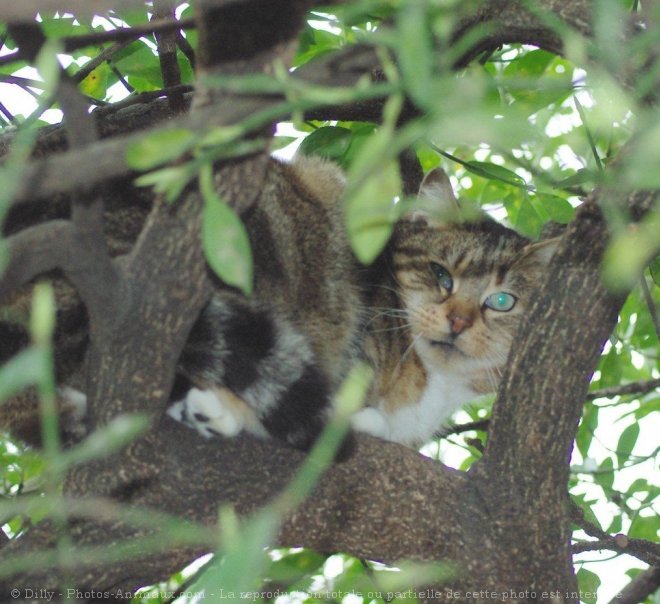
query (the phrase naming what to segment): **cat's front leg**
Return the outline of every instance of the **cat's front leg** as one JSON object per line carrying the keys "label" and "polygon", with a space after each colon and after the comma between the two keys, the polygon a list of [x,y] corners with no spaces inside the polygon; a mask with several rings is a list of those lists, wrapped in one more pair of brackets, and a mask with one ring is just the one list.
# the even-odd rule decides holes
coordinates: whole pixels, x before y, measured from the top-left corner
{"label": "cat's front leg", "polygon": [[391,440],[391,429],[386,416],[375,407],[364,407],[352,416],[351,421],[351,425],[354,430],[367,433],[387,440]]}

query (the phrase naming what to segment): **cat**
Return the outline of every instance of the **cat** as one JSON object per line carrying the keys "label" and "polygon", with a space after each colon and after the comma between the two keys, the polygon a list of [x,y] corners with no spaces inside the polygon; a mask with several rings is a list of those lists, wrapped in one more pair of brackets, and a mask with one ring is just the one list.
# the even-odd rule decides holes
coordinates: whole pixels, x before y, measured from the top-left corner
{"label": "cat", "polygon": [[[196,322],[180,358],[168,415],[198,430],[204,436],[233,436],[244,430],[260,436],[272,436],[300,449],[309,449],[328,421],[333,396],[355,361],[364,361],[373,368],[375,377],[363,409],[352,418],[353,429],[416,448],[430,438],[457,408],[481,394],[495,390],[516,332],[555,247],[550,242],[536,243],[489,219],[463,223],[418,212],[403,218],[395,225],[392,238],[378,259],[368,267],[361,266],[352,254],[345,231],[342,203],[346,180],[337,165],[318,158],[300,156],[291,163],[271,160],[258,200],[242,217],[250,237],[255,267],[254,293],[249,298],[218,281],[213,297]],[[456,201],[445,173],[435,169],[424,178],[418,198],[429,205],[456,214]],[[19,398],[0,408],[0,424],[25,436],[26,416],[34,423],[35,412]],[[80,416],[84,397],[60,370],[60,405]],[[66,309],[59,308],[59,315],[71,314],[71,295]],[[72,354],[59,355],[64,366]]]}
{"label": "cat", "polygon": [[[516,232],[484,217],[477,222],[439,221],[419,211],[399,221],[387,247],[371,267],[361,267],[349,257],[343,226],[332,225],[333,241],[339,244],[330,256],[318,249],[323,265],[329,261],[338,270],[328,283],[321,281],[329,267],[317,271],[288,274],[288,285],[306,292],[302,298],[288,299],[295,306],[265,319],[262,294],[231,309],[221,297],[216,297],[195,327],[181,362],[188,376],[199,375],[200,366],[205,368],[203,384],[198,380],[168,411],[170,416],[198,430],[203,436],[234,436],[244,429],[260,436],[272,434],[297,447],[308,448],[325,424],[331,397],[352,361],[363,360],[373,367],[375,378],[364,407],[352,418],[353,429],[416,448],[428,440],[461,405],[496,389],[517,329],[555,247],[554,242],[533,243]],[[300,158],[291,169],[309,191],[332,205],[332,214],[341,207],[343,175],[333,164]],[[420,190],[420,199],[446,215],[459,213],[455,197],[445,173],[437,169],[427,175]],[[340,353],[325,364],[316,348],[330,338],[338,339]],[[319,306],[326,290],[341,300],[343,316]],[[222,358],[234,354],[232,346],[244,349],[242,372]],[[305,232],[303,249],[318,237],[311,228]],[[310,331],[307,321],[317,322],[323,317],[324,327]],[[326,199],[328,181],[335,185],[331,195]],[[229,332],[236,335],[232,344],[224,339]],[[302,318],[300,305],[311,310]],[[316,212],[313,221],[326,222]],[[302,235],[301,227],[293,226],[293,232]],[[328,366],[336,369],[327,380]],[[231,374],[243,376],[239,384]]]}

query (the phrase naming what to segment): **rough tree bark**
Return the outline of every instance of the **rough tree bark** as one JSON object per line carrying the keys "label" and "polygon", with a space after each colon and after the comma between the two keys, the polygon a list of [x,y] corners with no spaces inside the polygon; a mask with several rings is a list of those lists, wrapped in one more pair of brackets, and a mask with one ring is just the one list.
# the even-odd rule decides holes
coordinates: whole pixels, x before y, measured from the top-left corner
{"label": "rough tree bark", "polygon": [[[603,343],[613,327],[622,299],[611,295],[599,281],[598,268],[609,234],[597,204],[607,191],[596,191],[585,203],[567,232],[513,353],[495,405],[485,455],[466,473],[456,472],[400,446],[361,435],[355,457],[329,469],[310,498],[284,521],[277,543],[348,553],[389,563],[400,559],[453,560],[463,571],[450,586],[470,602],[486,598],[465,596],[467,591],[537,593],[515,597],[511,601],[552,600],[542,592],[558,591],[555,601],[578,601],[570,556],[570,516],[567,497],[568,460],[589,380]],[[88,305],[93,324],[88,388],[92,427],[102,426],[120,412],[142,411],[155,419],[147,434],[115,456],[73,468],[67,476],[64,495],[85,500],[105,517],[84,512],[69,524],[70,537],[81,551],[128,541],[134,545],[135,558],[112,564],[92,564],[60,569],[46,555],[31,574],[6,579],[0,586],[0,598],[7,599],[10,588],[57,587],[64,580],[82,588],[130,590],[162,579],[210,547],[205,543],[162,543],[157,553],[140,551],[140,541],[159,537],[152,528],[127,524],[112,503],[159,510],[210,526],[215,525],[220,502],[232,503],[241,514],[249,514],[283,490],[304,456],[277,443],[245,438],[208,442],[163,415],[176,361],[194,319],[211,292],[199,242],[200,198],[192,189],[174,207],[157,200],[138,243],[129,255],[113,262],[107,255],[93,258],[79,279],[80,266],[61,247],[77,240],[85,220],[46,225],[39,234],[43,252],[54,252],[47,258],[30,256],[29,271],[19,270],[15,255],[8,274],[0,283],[0,294],[56,262],[72,275]],[[285,58],[310,2],[244,0],[232,2],[198,0],[199,74],[266,72],[275,57]],[[132,134],[34,161],[27,169],[26,185],[16,196],[20,202],[55,192],[78,191],[79,198],[101,181],[128,174],[121,158]],[[561,40],[557,33],[511,1],[486,3],[463,20],[456,39],[484,22],[493,26],[466,52],[459,65],[504,42],[527,42],[560,52]],[[177,118],[176,124],[232,123],[274,99],[243,99],[221,96],[199,84],[191,115]],[[266,156],[259,154],[219,168],[219,182],[227,199],[242,211],[257,194]],[[303,72],[302,76],[346,83],[377,66],[369,49],[329,59],[320,75]],[[46,522],[3,548],[3,555],[42,555],[54,542],[54,527]],[[584,35],[589,35],[591,2],[550,0],[543,7]],[[657,198],[657,193],[635,192],[619,202],[642,214]],[[111,292],[93,273],[97,265],[113,274]],[[23,3],[2,17],[26,19],[30,3]],[[102,161],[95,176],[90,177],[89,162]],[[67,240],[53,239],[58,228],[69,233]],[[18,238],[9,242],[15,251],[26,250]],[[77,165],[81,170],[67,170],[67,179],[59,179],[64,167]],[[380,107],[362,108],[371,120]],[[355,73],[341,67],[341,60],[358,67]],[[84,3],[68,0],[72,9],[82,9]]]}

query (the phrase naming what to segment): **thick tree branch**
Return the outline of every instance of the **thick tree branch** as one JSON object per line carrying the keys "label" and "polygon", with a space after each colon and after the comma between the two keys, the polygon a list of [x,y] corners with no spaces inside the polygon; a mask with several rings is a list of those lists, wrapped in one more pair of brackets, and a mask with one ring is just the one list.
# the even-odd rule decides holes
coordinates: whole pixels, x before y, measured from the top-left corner
{"label": "thick tree branch", "polygon": [[[469,506],[471,498],[462,490],[466,488],[465,475],[445,468],[436,462],[422,459],[415,451],[363,435],[358,440],[356,455],[345,463],[332,466],[310,498],[284,522],[277,543],[289,545],[305,545],[321,551],[343,551],[367,558],[391,562],[403,559],[460,559],[465,556],[454,501],[460,500]],[[245,437],[204,441],[193,431],[168,419],[163,419],[153,444],[142,461],[160,467],[158,477],[131,494],[131,505],[148,507],[157,500],[161,511],[211,525],[217,522],[217,506],[223,502],[232,503],[242,515],[251,514],[276,496],[288,483],[305,455],[277,443]],[[121,586],[128,589],[161,579],[166,572],[176,570],[182,563],[180,553],[162,548],[160,557],[150,555],[121,569]],[[36,569],[29,576],[20,578],[21,584],[55,585],[57,573],[43,574],[45,569]],[[118,583],[102,583],[91,569],[81,568],[76,584],[100,587]],[[74,532],[77,548],[93,544],[95,538],[82,528]],[[148,530],[123,528],[133,539],[152,534]],[[39,535],[48,539],[48,531],[35,526],[33,539],[42,544]],[[2,553],[8,556],[19,548],[16,542]],[[419,509],[435,510],[420,517]],[[209,549],[203,546],[196,549],[197,555]]]}

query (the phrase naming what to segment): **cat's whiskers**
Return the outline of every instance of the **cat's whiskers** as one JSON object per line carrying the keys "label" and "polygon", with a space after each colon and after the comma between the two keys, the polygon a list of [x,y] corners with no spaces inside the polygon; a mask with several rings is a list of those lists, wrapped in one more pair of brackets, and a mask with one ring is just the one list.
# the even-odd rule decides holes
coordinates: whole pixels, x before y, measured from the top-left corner
{"label": "cat's whiskers", "polygon": [[422,334],[418,334],[413,336],[412,340],[409,346],[405,350],[397,364],[397,370],[400,369],[410,353],[417,342],[422,336]]}

